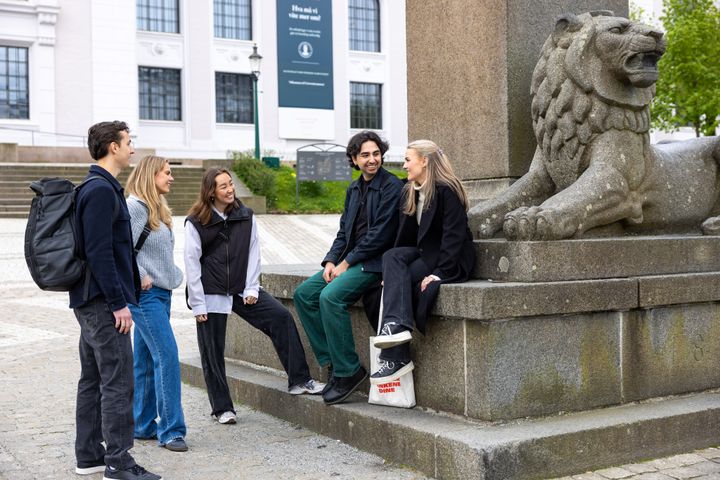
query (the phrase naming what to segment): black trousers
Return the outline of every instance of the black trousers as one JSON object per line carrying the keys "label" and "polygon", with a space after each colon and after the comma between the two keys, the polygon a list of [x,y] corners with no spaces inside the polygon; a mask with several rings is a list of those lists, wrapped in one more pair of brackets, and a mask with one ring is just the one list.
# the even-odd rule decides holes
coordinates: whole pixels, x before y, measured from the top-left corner
{"label": "black trousers", "polygon": [[102,296],[73,310],[80,325],[79,351],[81,374],[78,384],[76,411],[76,436],[75,449],[78,466],[90,466],[103,461],[108,465],[124,470],[136,464],[128,452],[133,446],[133,356],[130,335],[119,333],[115,326],[115,319]]}
{"label": "black trousers", "polygon": [[[261,289],[257,301],[254,305],[245,305],[239,295],[234,296],[232,310],[251,325],[261,331],[269,337],[288,376],[288,385],[291,386],[304,383],[311,378],[305,357],[305,353],[292,315],[276,298]],[[224,356],[227,321],[227,314],[217,313],[209,313],[207,322],[197,322],[197,335],[203,371],[213,415],[218,415],[226,411],[235,411],[227,382]]]}
{"label": "black trousers", "polygon": [[[394,247],[383,254],[383,316],[381,320],[383,324],[393,322],[403,326],[412,331],[414,327],[414,315],[413,308],[414,304],[413,293],[416,284],[432,272],[421,258],[419,249],[415,247]],[[395,347],[382,350],[380,356],[381,360],[410,362],[410,353],[409,342]]]}

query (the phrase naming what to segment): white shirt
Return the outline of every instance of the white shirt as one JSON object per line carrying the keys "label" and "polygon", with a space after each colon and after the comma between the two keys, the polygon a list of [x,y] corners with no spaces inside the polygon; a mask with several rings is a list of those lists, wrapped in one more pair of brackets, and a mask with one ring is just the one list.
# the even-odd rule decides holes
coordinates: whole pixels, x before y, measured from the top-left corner
{"label": "white shirt", "polygon": [[[188,301],[194,316],[210,313],[221,313],[228,314],[232,311],[233,296],[217,294],[211,294],[205,295],[201,280],[201,270],[200,257],[203,255],[199,233],[193,224],[188,221],[185,225],[185,244],[184,257],[188,291]],[[244,299],[250,296],[257,298],[260,290],[259,278],[261,270],[261,263],[259,239],[255,217],[253,214],[245,288],[242,294]],[[227,216],[213,207],[213,210],[225,220]]]}

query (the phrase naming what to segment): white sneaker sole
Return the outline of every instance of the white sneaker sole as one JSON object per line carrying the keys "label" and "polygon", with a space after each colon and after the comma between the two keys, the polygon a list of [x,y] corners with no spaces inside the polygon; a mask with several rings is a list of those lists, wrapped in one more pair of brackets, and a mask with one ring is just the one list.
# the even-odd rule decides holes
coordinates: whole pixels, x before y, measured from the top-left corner
{"label": "white sneaker sole", "polygon": [[374,337],[373,344],[376,348],[385,349],[409,342],[412,338],[411,332],[406,330],[396,334],[390,335],[379,335]]}
{"label": "white sneaker sole", "polygon": [[292,395],[299,395],[303,394],[316,395],[321,393],[325,386],[325,384],[316,383],[316,388],[312,390],[307,389],[303,388],[294,388],[290,389],[288,393]]}
{"label": "white sneaker sole", "polygon": [[387,383],[392,381],[410,372],[414,369],[414,365],[411,360],[409,363],[390,376],[384,377],[374,378],[370,375],[370,383],[376,385]]}
{"label": "white sneaker sole", "polygon": [[85,468],[76,467],[75,472],[79,475],[89,475],[97,473],[104,473],[105,469],[105,465],[100,466],[87,467]]}

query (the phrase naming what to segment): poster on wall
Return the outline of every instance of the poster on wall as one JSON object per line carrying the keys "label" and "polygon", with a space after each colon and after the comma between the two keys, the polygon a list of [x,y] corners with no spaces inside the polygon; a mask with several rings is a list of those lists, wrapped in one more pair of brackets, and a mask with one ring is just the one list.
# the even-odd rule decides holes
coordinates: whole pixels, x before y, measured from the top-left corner
{"label": "poster on wall", "polygon": [[332,9],[331,0],[277,0],[277,42],[279,121],[279,134],[280,138],[305,139],[334,139],[333,47],[332,42]]}

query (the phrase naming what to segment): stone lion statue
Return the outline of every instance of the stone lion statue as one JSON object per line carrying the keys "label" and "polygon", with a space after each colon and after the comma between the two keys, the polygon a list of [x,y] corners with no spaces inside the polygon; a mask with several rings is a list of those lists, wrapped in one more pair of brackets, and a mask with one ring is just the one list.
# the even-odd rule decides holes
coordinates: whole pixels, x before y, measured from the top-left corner
{"label": "stone lion statue", "polygon": [[658,72],[657,63],[665,49],[663,34],[651,27],[613,16],[611,12],[594,12],[580,15],[567,14],[558,18],[555,29],[543,46],[541,57],[533,73],[531,111],[537,147],[528,173],[495,198],[479,204],[469,212],[471,223],[479,237],[491,237],[501,229],[510,240],[546,240],[571,238],[602,231],[599,227],[607,226],[604,233],[662,233],[699,231],[701,226],[705,234],[720,234],[720,181],[718,173],[720,142],[716,136],[661,145],[650,145],[648,132],[650,123],[649,106],[654,95]]}

